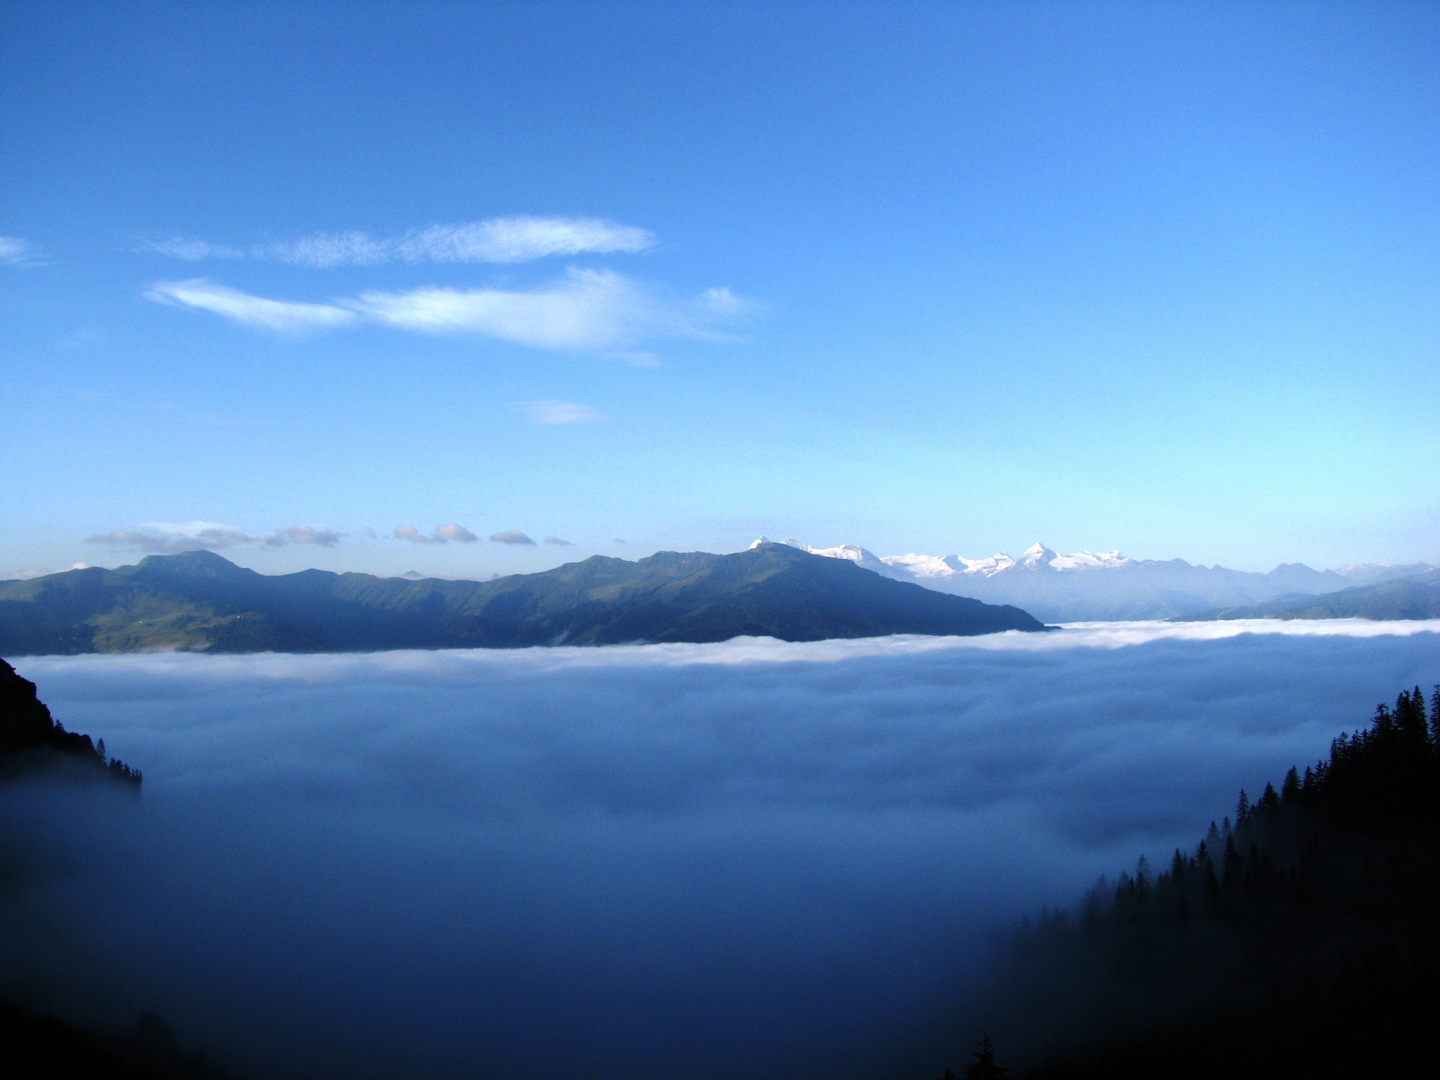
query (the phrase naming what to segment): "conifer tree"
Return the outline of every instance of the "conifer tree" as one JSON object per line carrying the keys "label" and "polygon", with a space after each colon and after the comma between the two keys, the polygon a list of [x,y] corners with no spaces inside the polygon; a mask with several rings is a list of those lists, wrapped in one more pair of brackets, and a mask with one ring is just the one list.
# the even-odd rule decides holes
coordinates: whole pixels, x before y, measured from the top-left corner
{"label": "conifer tree", "polygon": [[987,1034],[981,1041],[974,1054],[975,1060],[966,1066],[964,1072],[964,1080],[1005,1080],[1008,1076],[1008,1070],[996,1064],[994,1053],[990,1038]]}
{"label": "conifer tree", "polygon": [[1429,721],[1431,742],[1433,747],[1440,750],[1440,684],[1436,684],[1431,698],[1430,715]]}

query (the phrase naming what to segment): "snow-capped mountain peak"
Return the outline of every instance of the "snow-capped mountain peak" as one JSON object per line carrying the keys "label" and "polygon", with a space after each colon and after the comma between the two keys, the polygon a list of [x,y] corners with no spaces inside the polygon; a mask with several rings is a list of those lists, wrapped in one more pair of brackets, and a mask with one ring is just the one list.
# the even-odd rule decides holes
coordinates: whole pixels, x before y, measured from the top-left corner
{"label": "snow-capped mountain peak", "polygon": [[1111,569],[1134,565],[1136,561],[1118,551],[1098,552],[1082,551],[1074,554],[1057,556],[1050,561],[1050,565],[1057,570]]}
{"label": "snow-capped mountain peak", "polygon": [[1030,567],[1049,566],[1053,565],[1053,561],[1058,558],[1057,554],[1038,542],[1029,547],[1022,555],[1018,561],[1020,565]]}
{"label": "snow-capped mountain peak", "polygon": [[[871,552],[857,545],[846,544],[827,548],[818,548],[807,545],[792,537],[788,537],[778,543],[805,551],[810,554],[850,561],[869,569],[884,573],[887,568],[885,564]],[[751,550],[770,540],[762,536],[750,545]]]}
{"label": "snow-capped mountain peak", "polygon": [[[1033,544],[1017,559],[1003,552],[984,558],[968,558],[957,555],[936,556],[915,553],[878,557],[867,549],[854,544],[844,544],[826,548],[811,547],[791,537],[780,542],[818,556],[844,559],[880,573],[903,580],[938,582],[950,579],[990,578],[1014,570],[1023,569],[1035,572],[1071,572],[1123,568],[1139,564],[1119,551],[1097,552],[1083,551],[1062,555],[1040,543]],[[768,541],[762,537],[752,547]]]}
{"label": "snow-capped mountain peak", "polygon": [[969,565],[968,561],[954,555],[942,557],[916,554],[908,554],[883,557],[880,561],[890,568],[905,571],[917,578],[942,578],[965,572]]}

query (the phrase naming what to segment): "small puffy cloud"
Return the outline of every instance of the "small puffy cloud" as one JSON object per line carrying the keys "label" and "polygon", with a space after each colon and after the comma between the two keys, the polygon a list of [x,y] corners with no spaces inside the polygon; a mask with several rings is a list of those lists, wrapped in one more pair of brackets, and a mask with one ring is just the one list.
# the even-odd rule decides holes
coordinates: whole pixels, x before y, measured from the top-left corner
{"label": "small puffy cloud", "polygon": [[521,531],[509,530],[490,535],[490,541],[510,545],[524,545],[535,546],[535,541]]}
{"label": "small puffy cloud", "polygon": [[202,279],[179,282],[157,282],[144,294],[147,298],[158,302],[208,311],[244,325],[289,334],[298,334],[347,326],[356,321],[355,312],[334,305],[275,300],[256,296]]}
{"label": "small puffy cloud", "polygon": [[146,253],[158,254],[187,261],[198,261],[208,259],[232,259],[244,257],[246,251],[237,247],[209,242],[201,239],[173,236],[158,239],[142,238],[135,241],[135,250]]}
{"label": "small puffy cloud", "polygon": [[518,401],[515,406],[533,423],[541,425],[573,425],[599,422],[611,419],[607,415],[585,404],[552,400]]}
{"label": "small puffy cloud", "polygon": [[573,542],[554,536],[546,536],[543,542],[547,544],[565,547],[574,546]]}
{"label": "small puffy cloud", "polygon": [[399,525],[393,532],[394,537],[416,543],[441,544],[448,542],[473,543],[479,539],[477,535],[459,524],[453,522],[437,525],[431,536],[427,537],[412,525]]}
{"label": "small puffy cloud", "polygon": [[311,544],[323,547],[335,547],[345,535],[334,530],[313,528],[309,526],[296,526],[277,531],[265,539],[265,543],[272,546],[281,546],[285,544]]}
{"label": "small puffy cloud", "polygon": [[434,531],[433,538],[439,542],[452,541],[462,543],[472,543],[478,540],[477,535],[457,523],[446,523],[437,526]]}

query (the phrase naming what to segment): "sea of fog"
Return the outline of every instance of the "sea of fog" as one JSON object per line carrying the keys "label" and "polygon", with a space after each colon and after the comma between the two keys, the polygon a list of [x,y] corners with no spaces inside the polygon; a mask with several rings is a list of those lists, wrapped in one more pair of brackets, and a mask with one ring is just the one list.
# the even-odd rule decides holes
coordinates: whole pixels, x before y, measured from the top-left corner
{"label": "sea of fog", "polygon": [[142,801],[85,789],[9,785],[0,795],[2,993],[89,1023],[121,1028],[149,1009],[242,1077],[756,1077],[935,1076],[965,1060],[966,1015],[996,941],[1022,914],[1074,902],[1098,874],[1132,867],[1142,851],[1162,858],[1293,763],[1312,762],[1403,686],[1440,681],[1440,623],[1097,624],[976,639],[898,638],[801,644],[744,638],[726,644],[326,655],[148,655],[21,659],[16,664],[67,727],[91,733],[146,775]]}

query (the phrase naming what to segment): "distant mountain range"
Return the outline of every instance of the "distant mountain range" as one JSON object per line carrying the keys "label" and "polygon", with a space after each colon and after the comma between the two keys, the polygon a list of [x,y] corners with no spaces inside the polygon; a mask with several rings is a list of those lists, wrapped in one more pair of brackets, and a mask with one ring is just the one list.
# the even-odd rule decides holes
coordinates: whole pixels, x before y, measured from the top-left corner
{"label": "distant mountain range", "polygon": [[790,538],[782,542],[812,554],[848,561],[886,577],[992,603],[1018,606],[1047,622],[1168,619],[1260,604],[1279,598],[1332,593],[1427,574],[1438,569],[1425,563],[1399,566],[1360,565],[1321,572],[1299,563],[1281,565],[1266,574],[1192,565],[1182,560],[1134,560],[1117,551],[1061,555],[1037,543],[1017,559],[1003,553],[980,559],[912,554],[879,557],[856,544],[817,549]]}
{"label": "distant mountain range", "polygon": [[662,552],[635,562],[598,556],[542,573],[512,576],[484,582],[380,577],[313,570],[278,576],[263,575],[205,551],[147,557],[134,567],[79,569],[0,585],[0,655],[187,650],[215,652],[304,651],[718,641],[747,634],[797,641],[896,634],[974,635],[1009,630],[1042,631],[1043,624],[1016,607],[992,605],[877,576],[843,560],[820,558],[790,546],[764,543],[731,555]]}
{"label": "distant mountain range", "polygon": [[1305,619],[1359,618],[1375,620],[1440,619],[1440,571],[1430,571],[1412,577],[1318,595],[1287,595],[1257,605],[1224,608],[1184,617],[1184,621],[1230,620],[1252,618]]}

